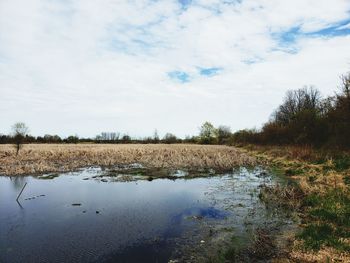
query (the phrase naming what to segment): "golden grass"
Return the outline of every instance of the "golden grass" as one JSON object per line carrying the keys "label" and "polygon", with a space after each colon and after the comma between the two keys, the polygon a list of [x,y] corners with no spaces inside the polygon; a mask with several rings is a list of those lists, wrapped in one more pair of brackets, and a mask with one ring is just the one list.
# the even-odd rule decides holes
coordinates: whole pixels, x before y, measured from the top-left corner
{"label": "golden grass", "polygon": [[305,194],[318,193],[324,193],[331,189],[335,188],[344,190],[348,188],[343,180],[350,174],[350,169],[345,169],[341,171],[336,171],[333,162],[332,157],[326,156],[327,159],[320,163],[316,163],[315,160],[325,158],[325,156],[317,151],[309,147],[293,146],[262,146],[250,145],[245,148],[246,152],[256,157],[260,163],[270,166],[275,166],[282,170],[288,177],[294,179]]}
{"label": "golden grass", "polygon": [[23,148],[17,157],[13,145],[0,145],[0,174],[11,175],[20,175],[50,172],[62,172],[74,170],[81,167],[93,166],[97,165],[102,166],[108,166],[120,164],[140,163],[148,167],[181,168],[195,169],[202,168],[209,168],[226,170],[238,166],[246,165],[247,166],[256,164],[256,159],[243,152],[236,148],[227,146],[174,144],[170,145],[162,144],[87,144],[27,144]]}
{"label": "golden grass", "polygon": [[348,252],[341,252],[336,250],[336,249],[328,247],[323,247],[318,251],[317,252],[309,251],[302,249],[303,243],[299,240],[295,240],[293,246],[293,248],[290,254],[290,259],[291,257],[292,262],[303,262],[307,263],[322,262],[350,262],[350,253]]}

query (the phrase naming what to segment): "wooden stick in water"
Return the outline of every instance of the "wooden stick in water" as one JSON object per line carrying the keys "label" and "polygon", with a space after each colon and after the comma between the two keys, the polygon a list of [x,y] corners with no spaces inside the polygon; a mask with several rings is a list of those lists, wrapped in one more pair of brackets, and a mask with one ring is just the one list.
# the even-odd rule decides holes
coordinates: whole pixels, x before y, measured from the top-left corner
{"label": "wooden stick in water", "polygon": [[27,184],[26,182],[25,184],[17,197],[16,200],[18,203],[18,200],[20,197],[23,191]]}

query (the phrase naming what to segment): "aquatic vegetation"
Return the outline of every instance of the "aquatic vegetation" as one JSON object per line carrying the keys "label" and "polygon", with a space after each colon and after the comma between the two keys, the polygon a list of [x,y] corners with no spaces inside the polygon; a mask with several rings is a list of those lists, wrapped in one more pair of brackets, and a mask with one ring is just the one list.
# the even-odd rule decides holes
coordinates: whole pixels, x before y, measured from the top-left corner
{"label": "aquatic vegetation", "polygon": [[[256,164],[256,159],[234,147],[225,146],[177,144],[175,145],[157,144],[153,145],[129,144],[79,144],[75,145],[69,144],[29,144],[24,147],[17,157],[11,145],[0,145],[0,174],[11,175],[31,174],[51,172],[60,172],[71,171],[82,167],[95,166],[99,166],[112,167],[117,165],[138,163],[147,167],[152,167],[182,169],[209,169],[224,170],[231,169],[238,166],[248,166]],[[142,173],[142,167],[138,167],[138,171]]]}
{"label": "aquatic vegetation", "polygon": [[49,180],[51,180],[59,176],[59,174],[55,173],[51,173],[53,174],[49,174],[38,176],[38,179]]}
{"label": "aquatic vegetation", "polygon": [[263,185],[259,194],[259,198],[268,206],[287,209],[291,212],[298,210],[301,204],[301,201],[304,196],[303,192],[299,188],[290,185],[284,186],[277,184],[278,185],[271,186]]}

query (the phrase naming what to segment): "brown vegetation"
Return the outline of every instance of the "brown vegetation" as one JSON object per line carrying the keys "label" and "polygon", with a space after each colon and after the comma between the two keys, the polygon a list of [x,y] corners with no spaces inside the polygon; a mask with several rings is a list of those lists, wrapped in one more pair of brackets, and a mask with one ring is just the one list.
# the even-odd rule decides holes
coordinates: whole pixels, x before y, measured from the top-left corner
{"label": "brown vegetation", "polygon": [[335,188],[340,189],[347,189],[346,181],[349,180],[350,168],[350,153],[346,151],[335,151],[318,150],[308,146],[274,146],[248,145],[243,148],[258,159],[258,162],[270,166],[275,166],[283,173],[290,178],[294,179],[305,194],[318,193],[324,193],[327,191]]}
{"label": "brown vegetation", "polygon": [[22,150],[17,157],[12,145],[0,145],[0,174],[7,175],[17,175],[32,174],[50,172],[61,172],[70,171],[78,168],[97,165],[102,166],[111,166],[119,164],[141,163],[147,167],[192,168],[190,169],[203,168],[211,168],[219,170],[224,170],[231,169],[236,166],[247,165],[255,165],[256,159],[233,147],[224,146],[200,145],[188,145],[184,144],[172,145],[159,144],[155,145],[150,144],[144,145],[137,144],[127,145],[119,144],[115,145],[109,144],[79,144],[75,145],[69,144],[27,144]]}
{"label": "brown vegetation", "polygon": [[275,167],[288,177],[294,179],[297,189],[293,186],[269,188],[263,188],[261,192],[262,199],[269,203],[273,202],[280,206],[284,206],[292,210],[299,210],[301,218],[301,223],[302,231],[295,237],[294,242],[290,249],[287,262],[350,262],[350,255],[349,251],[350,243],[349,239],[350,227],[350,156],[349,152],[318,150],[310,147],[294,146],[283,147],[250,145],[245,147],[252,154],[257,157],[260,163]]}

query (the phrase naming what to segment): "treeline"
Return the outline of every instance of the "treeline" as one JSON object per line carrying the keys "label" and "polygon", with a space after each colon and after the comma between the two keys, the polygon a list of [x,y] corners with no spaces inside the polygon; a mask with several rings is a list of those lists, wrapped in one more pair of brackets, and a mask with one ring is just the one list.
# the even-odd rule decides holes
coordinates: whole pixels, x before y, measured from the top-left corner
{"label": "treeline", "polygon": [[[118,133],[110,132],[105,132],[93,138],[82,138],[76,135],[74,135],[63,138],[57,135],[51,135],[39,136],[35,137],[28,134],[23,134],[21,141],[23,143],[50,143],[54,144],[61,143],[71,143],[75,144],[80,143],[109,143],[113,144],[138,143],[146,144],[155,143],[167,143],[171,144],[176,143],[181,143],[185,142],[190,143],[195,143],[194,137],[188,137],[185,139],[177,138],[174,134],[168,133],[162,138],[156,137],[133,138],[128,135],[116,136],[114,135]],[[6,135],[0,134],[0,144],[14,144],[18,143],[18,139],[19,135]]]}
{"label": "treeline", "polygon": [[268,122],[264,124],[260,130],[243,130],[236,132],[233,136],[234,143],[251,144],[298,145],[309,145],[319,147],[325,147],[350,148],[350,74],[342,77],[342,81],[340,91],[333,96],[323,98],[318,90],[311,87],[307,87],[300,89],[287,92],[283,102],[275,111]]}
{"label": "treeline", "polygon": [[[39,136],[35,137],[27,134],[25,134],[22,139],[24,143],[73,143],[94,141],[90,139],[79,138],[78,136],[69,136],[65,138],[61,138],[60,136],[56,135],[51,135]],[[0,134],[0,144],[12,144],[17,142],[17,140],[16,136],[12,135],[4,135]]]}
{"label": "treeline", "polygon": [[205,122],[200,128],[200,132],[198,136],[186,136],[186,138],[179,138],[172,133],[166,133],[164,137],[160,138],[157,131],[154,132],[154,135],[142,138],[133,138],[126,134],[121,134],[117,132],[103,132],[93,138],[81,138],[77,135],[74,135],[63,138],[57,135],[48,135],[35,137],[28,134],[29,128],[23,123],[16,123],[12,128],[13,132],[9,135],[0,135],[0,144],[12,144],[35,143],[94,143],[125,144],[129,143],[154,144],[160,143],[171,144],[179,143],[206,144],[229,144],[232,139],[232,134],[229,127],[225,126],[219,126],[219,128],[215,128],[211,123]]}

